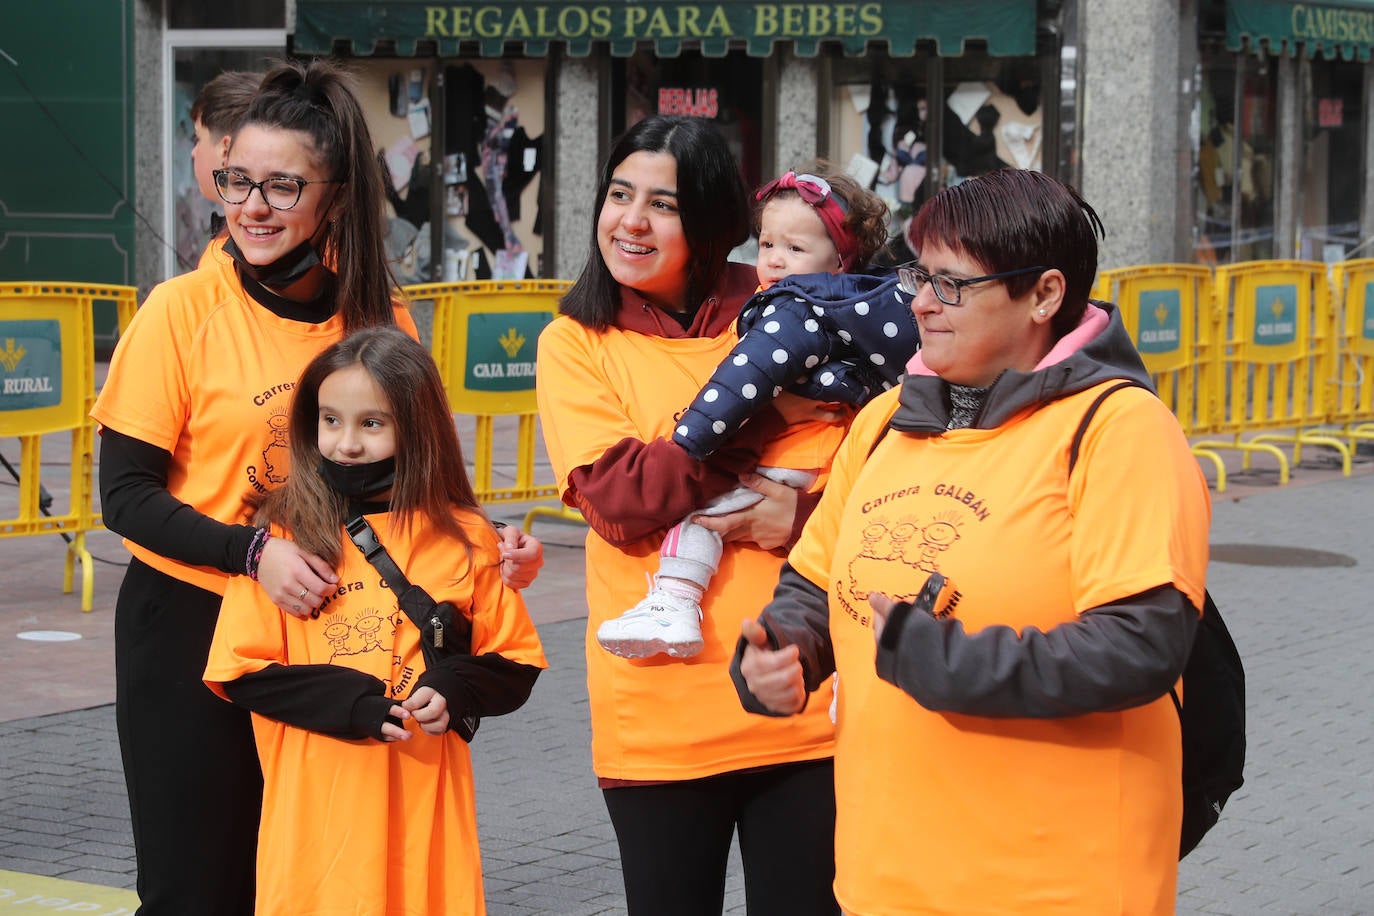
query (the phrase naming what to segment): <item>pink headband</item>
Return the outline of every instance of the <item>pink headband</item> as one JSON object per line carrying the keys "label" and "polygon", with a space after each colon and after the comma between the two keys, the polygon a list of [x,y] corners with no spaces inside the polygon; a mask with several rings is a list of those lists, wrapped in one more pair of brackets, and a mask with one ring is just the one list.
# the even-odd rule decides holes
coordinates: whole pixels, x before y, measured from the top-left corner
{"label": "pink headband", "polygon": [[782,190],[795,190],[801,199],[815,210],[825,226],[828,235],[838,251],[841,261],[841,270],[847,272],[853,267],[858,255],[858,241],[845,227],[846,210],[842,201],[832,193],[831,186],[825,179],[809,174],[799,175],[792,170],[764,185],[756,194],[756,201],[765,202]]}

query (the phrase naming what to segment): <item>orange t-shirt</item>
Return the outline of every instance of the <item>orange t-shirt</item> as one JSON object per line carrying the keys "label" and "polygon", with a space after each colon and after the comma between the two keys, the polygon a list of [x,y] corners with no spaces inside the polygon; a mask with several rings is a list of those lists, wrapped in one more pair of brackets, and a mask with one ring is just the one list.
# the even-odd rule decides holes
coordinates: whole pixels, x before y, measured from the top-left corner
{"label": "orange t-shirt", "polygon": [[213,266],[219,262],[232,263],[232,259],[224,252],[224,244],[228,237],[227,233],[221,233],[212,238],[207,244],[198,261],[197,269]]}
{"label": "orange t-shirt", "polygon": [[[342,740],[254,715],[253,722],[264,778],[263,810],[258,846],[257,916],[386,916],[453,916],[484,913],[471,765],[468,745],[453,731],[430,737],[409,721],[410,741]],[[380,678],[398,703],[409,695],[424,666],[418,632],[368,561],[345,538],[337,590],[317,619],[299,619],[280,613],[255,582],[239,575],[230,579],[207,662],[206,684],[223,697],[222,684],[272,665],[343,665]],[[473,512],[456,512],[475,548],[471,565],[461,544],[417,525],[416,531],[392,530],[386,514],[367,517],[390,554],[411,581],[425,588],[437,602],[450,601],[473,618],[473,654],[497,653],[514,662],[545,668],[545,657],[520,593],[502,584],[497,536],[485,519]]]}
{"label": "orange t-shirt", "polygon": [[1174,910],[1181,800],[1179,724],[1169,696],[1130,710],[1055,719],[999,719],[930,711],[877,675],[869,593],[912,599],[933,570],[944,574],[959,596],[952,610],[970,633],[994,624],[1047,630],[1091,608],[1171,583],[1202,607],[1210,507],[1206,484],[1174,417],[1156,397],[1140,389],[1122,390],[1106,400],[1091,426],[1073,474],[1065,481],[1071,437],[1100,386],[1015,417],[998,429],[962,429],[924,438],[891,430],[870,457],[867,452],[897,405],[898,391],[886,392],[857,418],[833,465],[830,482],[789,562],[808,580],[828,589],[830,625],[838,674],[836,894],[845,912],[859,916],[910,914],[1171,914]]}
{"label": "orange t-shirt", "polygon": [[[244,294],[230,259],[215,257],[204,267],[164,282],[153,289],[116,347],[106,381],[90,414],[98,423],[172,453],[167,486],[172,495],[204,514],[226,523],[245,523],[242,498],[249,488],[264,492],[283,483],[289,469],[287,427],[291,391],[307,362],[343,336],[343,319],[338,313],[319,325],[289,320],[274,314]],[[159,555],[126,539],[127,549],[145,563],[177,579],[222,594],[228,574],[209,567],[195,566]],[[405,307],[397,305],[394,317],[401,328],[418,339],[417,328]]]}
{"label": "orange t-shirt", "polygon": [[[777,763],[827,758],[833,753],[833,728],[827,713],[830,696],[814,697],[805,713],[791,718],[768,718],[744,713],[727,672],[744,616],[755,617],[772,595],[782,560],[771,552],[740,542],[726,544],[719,568],[702,602],[704,650],[692,659],[622,659],[603,650],[593,638],[600,623],[634,606],[643,596],[658,565],[661,534],[618,549],[590,530],[586,539],[587,653],[594,770],[602,779],[682,780]],[[555,318],[539,338],[537,391],[542,431],[560,491],[566,494],[570,470],[593,463],[611,446],[628,437],[645,441],[671,437],[675,413],[694,396],[738,339],[732,326],[716,338],[663,338],[614,328],[594,333],[568,317]],[[842,427],[826,427],[832,453],[843,435]]]}

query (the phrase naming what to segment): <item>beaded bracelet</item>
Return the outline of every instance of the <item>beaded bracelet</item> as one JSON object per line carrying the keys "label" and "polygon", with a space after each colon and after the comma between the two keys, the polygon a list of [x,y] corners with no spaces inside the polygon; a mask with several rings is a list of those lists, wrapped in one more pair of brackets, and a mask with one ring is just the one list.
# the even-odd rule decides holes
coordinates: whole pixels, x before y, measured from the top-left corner
{"label": "beaded bracelet", "polygon": [[254,581],[258,581],[258,569],[264,547],[270,536],[269,530],[264,527],[256,530],[250,544],[246,561],[246,573]]}

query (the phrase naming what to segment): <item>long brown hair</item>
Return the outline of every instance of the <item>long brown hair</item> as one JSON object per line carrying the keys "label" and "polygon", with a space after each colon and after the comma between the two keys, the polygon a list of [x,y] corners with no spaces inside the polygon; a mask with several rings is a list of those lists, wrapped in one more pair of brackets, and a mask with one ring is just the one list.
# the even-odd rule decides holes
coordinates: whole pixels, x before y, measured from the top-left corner
{"label": "long brown hair", "polygon": [[347,72],[325,59],[289,61],[268,70],[238,129],[250,124],[268,128],[303,132],[312,138],[315,155],[329,179],[341,183],[334,186],[334,205],[318,245],[323,261],[336,271],[339,282],[337,296],[346,333],[368,326],[394,323],[393,300],[397,285],[385,255],[385,195],[382,175],[368,127]]}
{"label": "long brown hair", "polygon": [[614,279],[600,254],[598,224],[616,168],[635,152],[665,153],[675,158],[678,209],[689,254],[686,303],[693,309],[708,295],[724,275],[730,251],[748,238],[750,215],[747,190],[726,140],[712,122],[699,118],[655,114],[636,123],[616,141],[602,170],[592,222],[589,256],[580,275],[561,300],[560,310],[586,327],[600,331],[611,325],[620,305],[620,284]]}
{"label": "long brown hair", "polygon": [[327,377],[343,369],[362,365],[387,399],[396,427],[395,479],[388,507],[399,526],[409,526],[417,515],[444,534],[458,539],[471,552],[472,544],[452,514],[455,506],[483,514],[466,471],[464,458],[439,372],[426,348],[396,327],[375,327],[355,332],[325,350],[308,364],[295,387],[290,413],[291,471],[285,484],[262,497],[258,505],[257,524],[276,523],[287,529],[297,544],[336,566],[342,550],[341,528],[347,520],[348,502],[330,487],[318,469],[322,458],[318,445],[319,388]]}

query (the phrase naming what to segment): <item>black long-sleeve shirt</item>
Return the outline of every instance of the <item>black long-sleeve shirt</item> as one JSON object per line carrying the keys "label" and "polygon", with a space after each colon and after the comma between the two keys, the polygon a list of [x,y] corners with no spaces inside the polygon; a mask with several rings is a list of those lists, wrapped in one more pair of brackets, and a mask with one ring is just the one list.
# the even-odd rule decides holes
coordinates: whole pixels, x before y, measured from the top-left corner
{"label": "black long-sleeve shirt", "polygon": [[[383,681],[371,675],[339,665],[272,665],[222,685],[226,696],[233,702],[259,714],[290,725],[336,737],[348,739],[380,738],[383,723],[401,724],[386,714],[399,700],[386,696]],[[415,689],[428,685],[446,699],[452,730],[462,718],[502,715],[518,709],[528,698],[541,669],[512,661],[494,652],[476,656],[456,655],[445,658],[439,668],[427,670],[417,679]]]}

